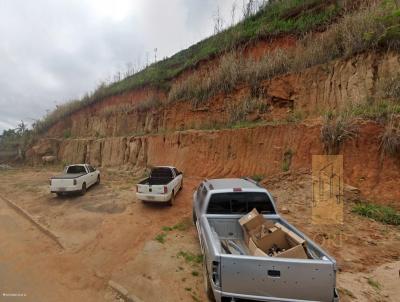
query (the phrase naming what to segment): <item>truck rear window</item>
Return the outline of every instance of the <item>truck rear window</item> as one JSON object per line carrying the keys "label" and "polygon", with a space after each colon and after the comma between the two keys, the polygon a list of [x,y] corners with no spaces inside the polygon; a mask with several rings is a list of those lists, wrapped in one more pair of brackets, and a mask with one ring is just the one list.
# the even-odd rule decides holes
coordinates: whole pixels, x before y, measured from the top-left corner
{"label": "truck rear window", "polygon": [[207,213],[212,214],[245,214],[256,208],[259,213],[266,214],[275,214],[275,212],[272,203],[267,194],[263,193],[255,192],[234,192],[230,193],[218,193],[211,195],[207,211]]}
{"label": "truck rear window", "polygon": [[150,177],[153,178],[171,179],[173,178],[172,170],[169,168],[156,168],[152,170],[151,173]]}
{"label": "truck rear window", "polygon": [[73,174],[86,173],[85,167],[83,166],[70,166],[69,168],[68,166],[67,173],[69,174]]}

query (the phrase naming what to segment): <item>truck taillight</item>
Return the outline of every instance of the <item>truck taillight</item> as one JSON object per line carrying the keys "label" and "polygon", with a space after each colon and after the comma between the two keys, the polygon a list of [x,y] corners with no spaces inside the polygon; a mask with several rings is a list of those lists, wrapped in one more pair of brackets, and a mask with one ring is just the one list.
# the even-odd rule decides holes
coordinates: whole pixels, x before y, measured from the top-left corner
{"label": "truck taillight", "polygon": [[165,195],[168,191],[168,190],[167,186],[164,186],[164,193]]}
{"label": "truck taillight", "polygon": [[220,287],[221,286],[219,272],[219,262],[217,261],[213,261],[212,264],[212,279],[214,284],[218,287]]}
{"label": "truck taillight", "polygon": [[77,185],[77,180],[75,178],[73,181],[73,185]]}

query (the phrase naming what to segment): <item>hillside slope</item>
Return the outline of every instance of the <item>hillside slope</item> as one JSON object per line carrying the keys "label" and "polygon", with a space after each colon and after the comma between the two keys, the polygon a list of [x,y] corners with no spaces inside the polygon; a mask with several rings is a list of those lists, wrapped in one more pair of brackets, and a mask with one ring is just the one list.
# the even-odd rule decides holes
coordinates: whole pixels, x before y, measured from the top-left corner
{"label": "hillside slope", "polygon": [[31,163],[40,163],[43,156],[53,156],[60,162],[87,162],[104,167],[121,166],[139,173],[147,166],[158,164],[175,164],[188,175],[213,177],[253,175],[265,176],[280,172],[311,168],[312,154],[344,154],[346,183],[360,188],[369,200],[399,206],[400,189],[396,184],[400,178],[399,160],[400,148],[398,117],[400,112],[399,67],[399,13],[393,1],[341,1],[301,1],[287,0],[271,4],[254,16],[235,27],[204,41],[169,59],[152,66],[138,74],[100,90],[83,100],[66,106],[48,116],[39,124],[40,138],[25,154]]}

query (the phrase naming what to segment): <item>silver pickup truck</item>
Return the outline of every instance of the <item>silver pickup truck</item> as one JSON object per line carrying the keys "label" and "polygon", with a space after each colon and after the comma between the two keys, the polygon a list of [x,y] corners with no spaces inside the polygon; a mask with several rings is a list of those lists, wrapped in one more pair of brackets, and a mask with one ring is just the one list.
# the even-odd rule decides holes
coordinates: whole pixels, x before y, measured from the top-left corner
{"label": "silver pickup truck", "polygon": [[[336,289],[336,261],[301,232],[278,215],[273,199],[269,192],[250,179],[215,179],[203,181],[195,192],[193,198],[193,219],[197,229],[200,243],[204,258],[203,268],[206,291],[210,300],[219,302],[232,301],[339,301]],[[253,209],[256,209],[266,220],[278,223],[298,236],[304,241],[308,255],[307,259],[282,258],[276,257],[251,255],[245,248],[240,249],[244,252],[233,254],[227,252],[222,245],[222,241],[231,240],[237,242],[244,242],[244,233],[238,220]]]}

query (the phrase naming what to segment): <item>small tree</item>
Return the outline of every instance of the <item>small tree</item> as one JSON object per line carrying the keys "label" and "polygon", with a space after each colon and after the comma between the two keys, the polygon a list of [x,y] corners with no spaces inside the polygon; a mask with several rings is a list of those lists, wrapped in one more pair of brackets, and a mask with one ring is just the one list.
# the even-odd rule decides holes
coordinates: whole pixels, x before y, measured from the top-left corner
{"label": "small tree", "polygon": [[221,32],[223,28],[224,21],[220,13],[220,10],[219,5],[217,9],[217,10],[214,16],[214,34],[217,34]]}

